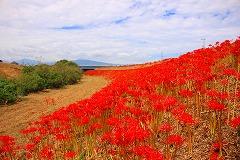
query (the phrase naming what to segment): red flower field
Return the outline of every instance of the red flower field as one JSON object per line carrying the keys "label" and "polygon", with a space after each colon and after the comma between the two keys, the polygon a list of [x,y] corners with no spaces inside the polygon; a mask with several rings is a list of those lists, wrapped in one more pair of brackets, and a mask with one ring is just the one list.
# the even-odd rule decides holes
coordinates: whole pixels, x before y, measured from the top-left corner
{"label": "red flower field", "polygon": [[101,76],[111,80],[110,84],[89,98],[69,105],[49,115],[43,117],[22,130],[20,134],[25,134],[26,146],[20,146],[14,142],[14,137],[0,135],[0,159],[118,159],[175,160],[192,159],[196,160],[209,159],[213,160],[224,159],[235,160],[240,159],[240,48],[240,36],[238,40],[232,41],[227,40],[221,43],[217,42],[215,45],[189,52],[177,58],[166,59],[160,62],[153,62],[140,67],[126,68],[115,70],[95,70],[86,72],[85,75],[96,76]]}

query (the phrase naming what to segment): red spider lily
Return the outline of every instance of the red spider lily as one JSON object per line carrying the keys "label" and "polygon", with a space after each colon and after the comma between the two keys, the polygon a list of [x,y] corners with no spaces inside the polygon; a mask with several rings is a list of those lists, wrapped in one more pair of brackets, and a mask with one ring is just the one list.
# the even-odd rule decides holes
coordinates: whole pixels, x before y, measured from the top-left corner
{"label": "red spider lily", "polygon": [[159,152],[158,151],[154,151],[150,146],[138,146],[134,148],[133,151],[134,155],[138,156],[144,159],[151,160],[164,160],[164,159],[163,155]]}
{"label": "red spider lily", "polygon": [[37,144],[28,144],[23,148],[27,151],[32,151],[36,145]]}
{"label": "red spider lily", "polygon": [[236,127],[240,125],[240,117],[238,117],[233,120],[228,123],[234,127],[234,128],[238,128]]}
{"label": "red spider lily", "polygon": [[153,105],[156,111],[159,112],[161,111],[162,113],[164,111],[166,107],[164,107],[163,103],[162,103],[158,101],[156,102],[154,102]]}
{"label": "red spider lily", "polygon": [[26,156],[27,159],[31,159],[32,157],[32,153],[27,153]]}
{"label": "red spider lily", "polygon": [[220,104],[219,102],[214,100],[211,100],[207,102],[207,107],[211,109],[212,110],[216,110],[221,111],[226,109],[224,105]]}
{"label": "red spider lily", "polygon": [[120,120],[122,122],[118,125],[114,126],[112,130],[108,132],[105,133],[102,138],[102,141],[107,141],[113,144],[120,145],[126,145],[132,143],[137,140],[142,141],[150,136],[150,132],[148,130],[144,130],[136,119],[127,116]]}
{"label": "red spider lily", "polygon": [[90,118],[87,116],[83,117],[82,117],[80,121],[78,123],[79,127],[80,126],[84,125],[90,122]]}
{"label": "red spider lily", "polygon": [[71,151],[70,151],[66,153],[64,157],[66,159],[74,158],[76,154],[75,152]]}
{"label": "red spider lily", "polygon": [[174,97],[170,96],[168,97],[166,97],[163,102],[163,104],[166,108],[167,107],[175,106],[177,101]]}
{"label": "red spider lily", "polygon": [[212,152],[210,156],[210,160],[223,160],[222,156],[219,157],[218,153]]}
{"label": "red spider lily", "polygon": [[169,144],[172,144],[178,147],[179,147],[183,144],[183,140],[181,136],[179,135],[177,135],[173,134],[175,135],[170,135],[167,140],[168,145]]}
{"label": "red spider lily", "polygon": [[217,91],[213,90],[210,90],[206,92],[207,95],[211,97],[219,97],[219,93]]}
{"label": "red spider lily", "polygon": [[40,136],[36,136],[32,138],[35,143],[38,143],[41,139],[41,137]]}
{"label": "red spider lily", "polygon": [[225,70],[224,68],[223,74],[228,75],[226,76],[235,75],[236,74],[236,70],[232,68],[226,68]]}
{"label": "red spider lily", "polygon": [[94,123],[96,124],[92,124],[89,130],[86,131],[86,134],[92,134],[94,130],[99,129],[103,128],[102,127],[102,125],[98,123]]}
{"label": "red spider lily", "polygon": [[19,131],[23,134],[28,134],[34,132],[38,130],[39,129],[33,127],[28,129],[24,130]]}
{"label": "red spider lily", "polygon": [[187,97],[192,97],[193,95],[193,93],[189,90],[182,90],[179,94],[186,98]]}
{"label": "red spider lily", "polygon": [[179,107],[172,110],[171,113],[175,116],[179,116],[185,112],[186,108],[182,105],[180,106]]}
{"label": "red spider lily", "polygon": [[0,148],[0,153],[5,153],[12,152],[14,148],[15,142],[14,143],[15,138],[8,136],[4,136],[0,135],[0,143],[1,141],[0,145],[1,143]]}
{"label": "red spider lily", "polygon": [[227,92],[224,92],[220,93],[218,98],[222,99],[226,99],[230,97],[229,96]]}
{"label": "red spider lily", "polygon": [[153,101],[155,102],[161,100],[162,100],[166,97],[165,96],[158,94],[150,93],[152,94],[149,94],[148,98]]}
{"label": "red spider lily", "polygon": [[169,124],[163,124],[160,129],[161,132],[170,132],[172,129],[171,125]]}
{"label": "red spider lily", "polygon": [[60,129],[62,131],[71,131],[71,129],[72,125],[70,124],[65,124],[67,125],[63,125]]}
{"label": "red spider lily", "polygon": [[148,112],[143,110],[139,108],[130,108],[129,111],[131,113],[135,116],[138,117],[142,117],[148,114]]}
{"label": "red spider lily", "polygon": [[48,133],[48,129],[47,131],[44,127],[40,127],[38,130],[42,135],[46,135]]}
{"label": "red spider lily", "polygon": [[120,120],[119,119],[115,117],[112,117],[108,119],[106,123],[110,125],[115,125],[119,124]]}
{"label": "red spider lily", "polygon": [[15,141],[15,138],[8,136],[6,136],[0,135],[0,141],[2,141],[2,146],[10,145],[14,145],[15,144],[14,139]]}
{"label": "red spider lily", "polygon": [[40,154],[40,158],[48,159],[49,160],[54,156],[53,147],[50,145],[45,146],[41,151]]}
{"label": "red spider lily", "polygon": [[211,150],[210,160],[222,160],[222,156],[219,157],[219,154],[220,146],[219,142],[218,142],[214,143],[214,144]]}
{"label": "red spider lily", "polygon": [[124,103],[126,103],[124,101],[120,101],[120,103],[119,101],[117,105],[116,103],[116,107],[114,109],[113,113],[116,114],[121,115],[122,113],[127,111],[128,110],[127,106],[126,108]]}
{"label": "red spider lily", "polygon": [[182,113],[182,114],[178,116],[178,119],[179,121],[184,123],[184,125],[196,123],[195,122],[193,119],[192,115],[191,115],[187,113]]}
{"label": "red spider lily", "polygon": [[56,135],[55,136],[56,140],[70,140],[70,137],[67,135],[62,134],[58,134]]}

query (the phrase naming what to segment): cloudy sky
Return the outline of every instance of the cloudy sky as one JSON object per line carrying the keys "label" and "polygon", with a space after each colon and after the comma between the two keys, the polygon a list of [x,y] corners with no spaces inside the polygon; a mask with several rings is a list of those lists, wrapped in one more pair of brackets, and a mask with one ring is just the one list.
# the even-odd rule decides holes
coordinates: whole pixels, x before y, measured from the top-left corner
{"label": "cloudy sky", "polygon": [[179,55],[202,47],[205,38],[206,47],[209,44],[213,44],[217,41],[234,40],[240,35],[240,0],[0,0],[0,59],[9,61],[18,60],[25,58],[46,61],[53,61],[63,59],[73,60],[76,59],[87,59],[113,63],[123,64],[142,63],[161,59],[161,52],[164,58],[180,56]]}

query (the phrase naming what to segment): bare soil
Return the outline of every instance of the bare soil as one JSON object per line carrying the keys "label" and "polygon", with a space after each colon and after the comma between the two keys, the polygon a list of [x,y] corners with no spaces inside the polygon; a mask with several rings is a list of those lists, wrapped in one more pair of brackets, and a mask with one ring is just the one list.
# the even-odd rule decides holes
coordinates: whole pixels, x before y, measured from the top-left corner
{"label": "bare soil", "polygon": [[45,90],[42,92],[31,94],[22,98],[22,101],[12,105],[6,105],[0,107],[0,135],[7,135],[15,137],[17,142],[21,142],[21,135],[19,131],[27,126],[31,122],[33,122],[37,120],[41,117],[48,114],[52,113],[57,110],[64,106],[71,104],[79,100],[82,100],[88,98],[92,95],[100,90],[108,84],[108,81],[101,77],[87,76],[84,75],[81,81],[77,84],[73,85],[69,85],[61,89]]}

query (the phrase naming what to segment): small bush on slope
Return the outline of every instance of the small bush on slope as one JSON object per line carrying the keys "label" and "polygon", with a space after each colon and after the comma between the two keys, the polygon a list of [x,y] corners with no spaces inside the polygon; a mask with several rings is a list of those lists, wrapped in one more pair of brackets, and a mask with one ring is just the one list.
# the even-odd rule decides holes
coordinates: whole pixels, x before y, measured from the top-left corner
{"label": "small bush on slope", "polygon": [[26,95],[33,92],[37,92],[43,90],[45,86],[45,82],[43,78],[42,78],[37,74],[33,72],[34,73],[28,74],[24,74],[16,80],[17,85],[19,94],[22,95]]}
{"label": "small bush on slope", "polygon": [[4,104],[16,102],[17,100],[17,93],[16,88],[17,88],[16,84],[9,80],[5,79],[0,79],[0,104]]}
{"label": "small bush on slope", "polygon": [[63,76],[64,85],[65,84],[72,84],[77,83],[77,82],[82,76],[82,72],[77,64],[73,62],[65,60],[61,60],[57,62],[53,65],[52,70],[56,72],[57,73],[58,73]]}

